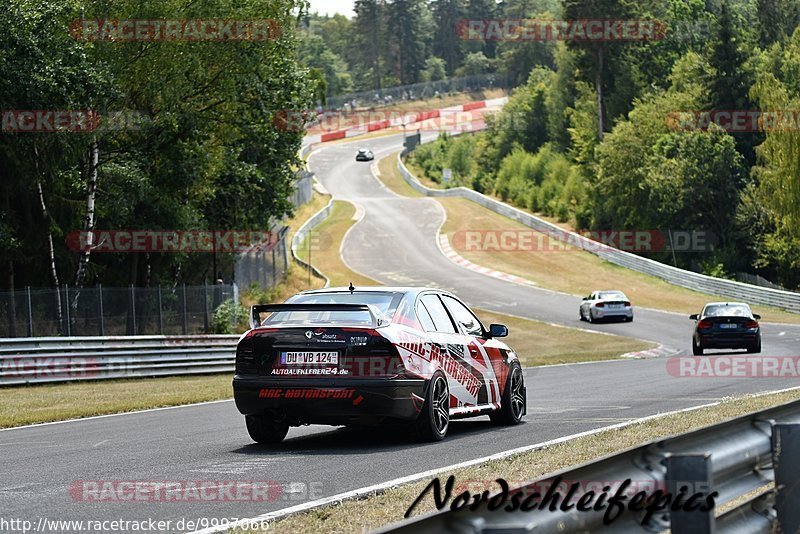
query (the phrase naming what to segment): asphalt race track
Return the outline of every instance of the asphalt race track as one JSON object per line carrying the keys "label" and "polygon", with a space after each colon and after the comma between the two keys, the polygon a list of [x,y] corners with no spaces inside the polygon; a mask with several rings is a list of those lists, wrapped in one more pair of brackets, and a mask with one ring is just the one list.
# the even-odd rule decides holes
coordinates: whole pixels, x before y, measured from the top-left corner
{"label": "asphalt race track", "polygon": [[[434,444],[416,444],[401,432],[343,429],[315,426],[292,429],[285,443],[269,449],[251,443],[242,420],[231,401],[0,431],[0,507],[5,518],[40,519],[156,519],[245,518],[418,472],[654,414],[704,404],[732,395],[782,389],[800,385],[796,379],[675,378],[668,373],[666,359],[644,359],[527,369],[528,415],[523,426],[494,429],[485,418],[452,423],[447,440]],[[432,199],[400,199],[380,186],[371,175],[370,165],[354,162],[355,147],[363,145],[375,150],[378,157],[400,148],[400,135],[320,148],[311,158],[312,170],[337,198],[354,202],[364,210],[364,219],[349,233],[342,250],[349,266],[384,283],[433,285],[452,290],[474,306],[576,327],[596,329],[654,341],[688,353],[692,322],[676,314],[637,310],[634,323],[588,325],[577,320],[578,298],[493,279],[456,266],[443,257],[434,241],[444,213]],[[286,491],[270,502],[156,502],[152,500],[85,502],[69,493],[75,482],[98,480],[153,481],[279,481]],[[763,355],[796,355],[800,340],[800,327],[764,324]]]}

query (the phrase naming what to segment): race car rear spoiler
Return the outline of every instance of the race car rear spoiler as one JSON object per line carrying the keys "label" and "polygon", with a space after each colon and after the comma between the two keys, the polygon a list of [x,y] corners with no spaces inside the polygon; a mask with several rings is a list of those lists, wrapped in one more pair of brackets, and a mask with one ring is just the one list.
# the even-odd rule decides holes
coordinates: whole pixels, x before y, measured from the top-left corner
{"label": "race car rear spoiler", "polygon": [[365,311],[369,313],[372,320],[372,328],[383,326],[389,322],[380,311],[374,306],[367,304],[288,304],[256,305],[252,306],[250,320],[250,328],[256,328],[261,325],[260,313],[293,312],[330,312],[337,311],[344,312]]}

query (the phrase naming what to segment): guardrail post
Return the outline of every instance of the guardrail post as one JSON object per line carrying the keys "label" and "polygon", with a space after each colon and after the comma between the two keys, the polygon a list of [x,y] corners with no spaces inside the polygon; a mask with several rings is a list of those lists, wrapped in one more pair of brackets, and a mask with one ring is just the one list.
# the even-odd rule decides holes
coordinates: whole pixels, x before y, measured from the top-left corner
{"label": "guardrail post", "polygon": [[188,323],[187,306],[186,287],[185,282],[182,286],[182,331],[183,335],[188,335]]}
{"label": "guardrail post", "polygon": [[104,323],[104,316],[103,297],[102,284],[98,284],[97,288],[98,290],[98,303],[99,329],[99,334],[102,338],[105,336]]}
{"label": "guardrail post", "polygon": [[800,531],[800,479],[800,423],[775,423],[773,427],[772,435],[773,457],[776,491],[775,506],[777,514],[778,526],[778,532],[791,533]]}
{"label": "guardrail post", "polygon": [[[673,495],[678,495],[682,486],[688,486],[688,496],[698,492],[707,495],[711,490],[712,484],[711,455],[707,453],[690,454],[669,454],[666,458],[667,473],[666,471],[667,490]],[[686,511],[680,509],[670,511],[670,526],[671,532],[685,534],[711,534],[715,532],[715,520],[714,509],[704,512],[699,509],[691,511]]]}
{"label": "guardrail post", "polygon": [[158,313],[159,334],[164,335],[163,321],[162,300],[162,289],[159,283],[157,293]]}
{"label": "guardrail post", "polygon": [[25,292],[26,294],[26,301],[28,321],[28,326],[27,330],[28,334],[28,337],[33,337],[33,327],[32,304],[31,291],[30,286],[26,286]]}

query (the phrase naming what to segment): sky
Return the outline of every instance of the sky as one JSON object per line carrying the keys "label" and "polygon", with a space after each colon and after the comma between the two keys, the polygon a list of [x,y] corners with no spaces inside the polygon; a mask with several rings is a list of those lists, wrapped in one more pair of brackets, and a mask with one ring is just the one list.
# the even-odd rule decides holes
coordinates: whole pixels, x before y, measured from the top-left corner
{"label": "sky", "polygon": [[311,8],[310,10],[312,13],[316,11],[322,14],[327,14],[332,15],[338,12],[350,17],[354,14],[352,10],[353,8],[354,0],[310,0]]}

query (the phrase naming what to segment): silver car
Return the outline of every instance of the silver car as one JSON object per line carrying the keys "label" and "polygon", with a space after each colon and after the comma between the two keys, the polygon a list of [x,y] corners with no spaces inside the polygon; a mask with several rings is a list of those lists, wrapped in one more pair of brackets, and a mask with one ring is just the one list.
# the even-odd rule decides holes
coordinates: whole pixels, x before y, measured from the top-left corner
{"label": "silver car", "polygon": [[623,292],[616,290],[608,290],[606,291],[596,291],[587,297],[584,297],[580,306],[580,320],[587,320],[592,323],[602,319],[615,318],[620,318],[629,322],[633,321],[633,308],[630,301]]}

